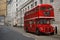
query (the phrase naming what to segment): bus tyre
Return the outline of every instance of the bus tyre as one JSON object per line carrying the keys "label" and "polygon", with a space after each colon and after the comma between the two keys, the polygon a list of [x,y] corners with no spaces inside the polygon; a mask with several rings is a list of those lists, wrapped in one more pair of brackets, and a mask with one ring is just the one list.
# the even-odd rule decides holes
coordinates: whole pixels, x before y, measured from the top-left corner
{"label": "bus tyre", "polygon": [[36,35],[39,35],[40,33],[38,29],[36,29]]}
{"label": "bus tyre", "polygon": [[57,27],[55,27],[55,34],[57,34]]}
{"label": "bus tyre", "polygon": [[52,32],[51,35],[54,35],[54,32]]}
{"label": "bus tyre", "polygon": [[26,32],[28,32],[28,28],[26,28]]}

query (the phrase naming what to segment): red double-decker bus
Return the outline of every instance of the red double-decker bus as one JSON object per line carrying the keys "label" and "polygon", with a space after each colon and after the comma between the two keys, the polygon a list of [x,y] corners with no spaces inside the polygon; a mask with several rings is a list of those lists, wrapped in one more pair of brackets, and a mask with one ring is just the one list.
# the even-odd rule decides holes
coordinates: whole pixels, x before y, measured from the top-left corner
{"label": "red double-decker bus", "polygon": [[54,20],[55,22],[54,17],[54,10],[52,6],[48,4],[41,4],[28,11],[24,14],[24,30],[27,32],[33,32],[37,34],[43,33],[46,34],[54,34],[55,31],[58,31],[51,25],[53,22]]}

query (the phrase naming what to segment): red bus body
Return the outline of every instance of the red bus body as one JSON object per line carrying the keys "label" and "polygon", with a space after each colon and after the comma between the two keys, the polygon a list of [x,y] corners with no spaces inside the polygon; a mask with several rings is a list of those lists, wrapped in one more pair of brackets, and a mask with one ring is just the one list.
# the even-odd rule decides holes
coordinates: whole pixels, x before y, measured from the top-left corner
{"label": "red bus body", "polygon": [[54,28],[55,27],[51,26],[51,22],[55,21],[54,20],[54,10],[52,6],[47,4],[43,4],[39,5],[35,7],[29,11],[26,12],[24,16],[24,30],[26,30],[30,32],[34,32],[35,34],[36,30],[39,30],[39,32],[47,34],[54,33]]}

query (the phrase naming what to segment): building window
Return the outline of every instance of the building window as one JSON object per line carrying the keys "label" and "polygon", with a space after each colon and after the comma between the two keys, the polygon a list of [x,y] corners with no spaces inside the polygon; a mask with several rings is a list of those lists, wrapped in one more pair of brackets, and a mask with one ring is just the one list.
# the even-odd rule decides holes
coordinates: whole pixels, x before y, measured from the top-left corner
{"label": "building window", "polygon": [[55,0],[50,0],[50,2],[53,2]]}
{"label": "building window", "polygon": [[22,13],[22,10],[20,10],[20,13]]}
{"label": "building window", "polygon": [[27,10],[27,8],[25,8],[25,13]]}
{"label": "building window", "polygon": [[35,3],[35,7],[37,4],[37,0]]}
{"label": "building window", "polygon": [[29,11],[29,7],[28,5],[28,9]]}
{"label": "building window", "polygon": [[23,12],[24,14],[24,10],[23,8]]}
{"label": "building window", "polygon": [[33,3],[32,5],[31,3],[31,8],[34,7]]}
{"label": "building window", "polygon": [[43,0],[40,0],[41,5],[43,2]]}
{"label": "building window", "polygon": [[18,8],[16,8],[16,11],[18,11]]}
{"label": "building window", "polygon": [[7,3],[9,4],[14,0],[7,0]]}
{"label": "building window", "polygon": [[18,6],[18,4],[15,5]]}
{"label": "building window", "polygon": [[15,1],[18,2],[18,0]]}

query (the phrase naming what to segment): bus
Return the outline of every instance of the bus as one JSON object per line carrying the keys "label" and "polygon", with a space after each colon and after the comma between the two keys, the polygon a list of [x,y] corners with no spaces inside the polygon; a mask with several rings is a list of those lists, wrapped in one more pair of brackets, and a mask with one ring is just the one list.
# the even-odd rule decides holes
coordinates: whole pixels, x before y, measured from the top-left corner
{"label": "bus", "polygon": [[26,12],[25,11],[24,18],[24,30],[27,32],[32,32],[38,34],[44,33],[45,34],[52,34],[56,33],[57,35],[57,27],[52,26],[51,24],[54,22],[55,22],[54,15],[54,9],[51,5],[47,4],[42,4],[38,5],[30,10]]}

